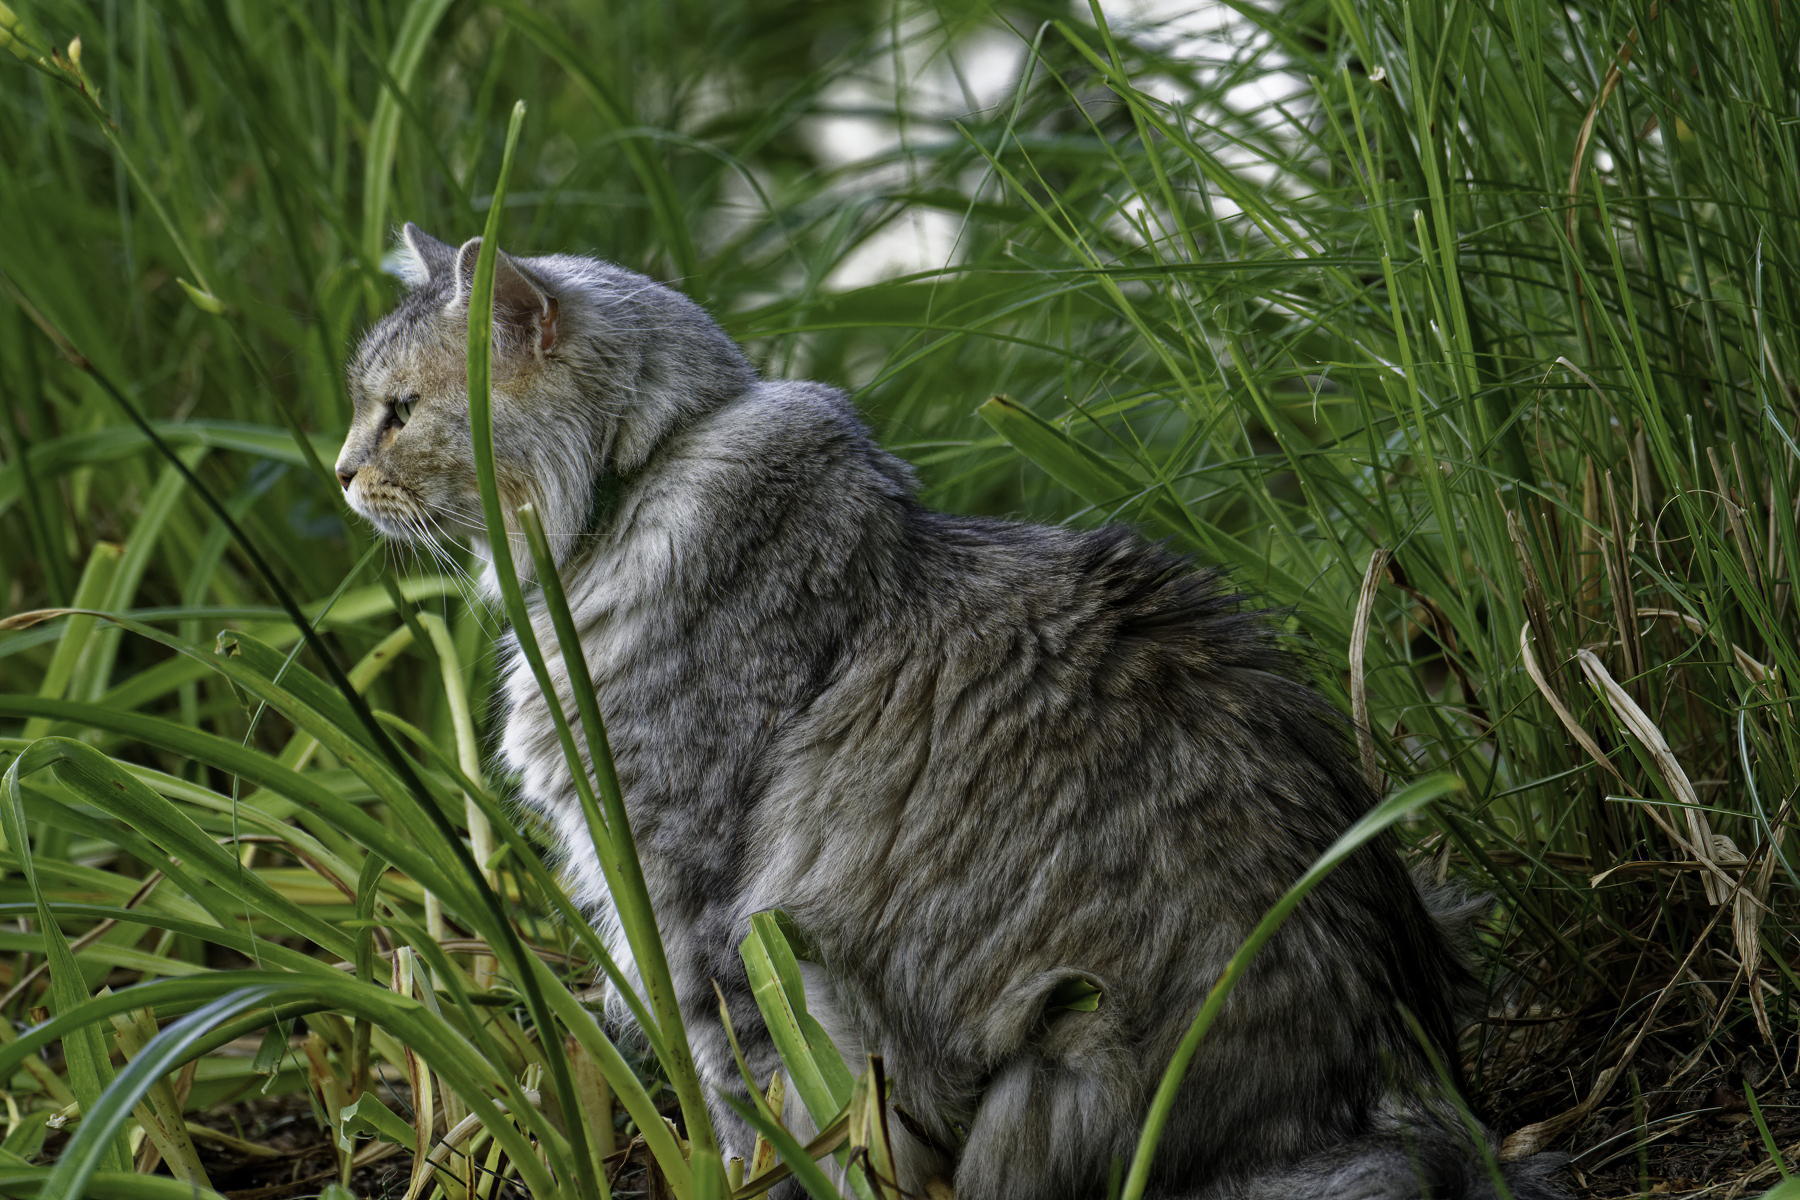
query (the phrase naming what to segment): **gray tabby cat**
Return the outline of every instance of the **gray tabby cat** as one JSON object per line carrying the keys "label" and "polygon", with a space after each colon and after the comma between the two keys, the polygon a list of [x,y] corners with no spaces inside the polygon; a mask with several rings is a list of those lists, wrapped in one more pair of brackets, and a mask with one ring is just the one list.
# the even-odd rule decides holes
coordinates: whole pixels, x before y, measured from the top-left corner
{"label": "gray tabby cat", "polygon": [[[1265,623],[1185,562],[1119,528],[1080,531],[934,513],[916,503],[911,469],[876,445],[842,393],[815,383],[766,381],[700,307],[644,277],[590,258],[500,256],[496,286],[495,445],[504,503],[536,505],[552,542],[605,719],[695,1054],[710,1088],[742,1095],[712,992],[717,980],[759,1078],[777,1067],[735,950],[756,911],[785,909],[819,952],[807,997],[850,1061],[882,1053],[905,1118],[903,1184],[912,1193],[941,1173],[963,1200],[1070,1200],[1102,1194],[1113,1156],[1130,1157],[1154,1087],[1203,996],[1264,911],[1374,799],[1344,751],[1343,721],[1304,684]],[[1416,1018],[1440,1060],[1457,1063],[1453,1009],[1472,981],[1387,841],[1351,858],[1301,906],[1244,977],[1196,1057],[1155,1162],[1158,1195],[1202,1198],[1495,1196],[1491,1175],[1447,1103],[1402,1009]],[[479,239],[456,249],[405,226],[406,298],[362,342],[348,376],[356,415],[336,470],[354,508],[393,538],[467,537],[485,553],[464,386],[467,303]],[[570,878],[604,932],[618,929],[543,698],[517,661],[509,665],[503,758],[562,835]],[[1514,1196],[1555,1200],[1549,1160],[1508,1167]],[[1096,1012],[1051,1011],[1052,992],[1074,978],[1104,989]],[[714,1109],[727,1154],[748,1155],[749,1131],[719,1103]],[[536,635],[554,644],[541,606]]]}

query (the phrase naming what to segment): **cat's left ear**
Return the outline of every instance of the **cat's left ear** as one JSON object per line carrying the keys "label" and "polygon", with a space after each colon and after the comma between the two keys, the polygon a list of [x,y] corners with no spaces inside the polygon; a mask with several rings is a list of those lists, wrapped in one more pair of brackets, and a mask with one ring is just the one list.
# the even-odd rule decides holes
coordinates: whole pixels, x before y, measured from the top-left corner
{"label": "cat's left ear", "polygon": [[442,278],[453,269],[457,252],[455,248],[428,235],[415,224],[407,221],[401,232],[401,243],[394,256],[394,267],[397,274],[411,288],[423,287],[435,278]]}
{"label": "cat's left ear", "polygon": [[[495,250],[494,323],[505,334],[497,342],[507,346],[534,346],[546,353],[555,345],[558,335],[558,302],[543,283],[518,260],[500,250]],[[471,295],[474,275],[482,238],[476,237],[464,243],[457,253],[455,293],[449,307],[466,309]]]}

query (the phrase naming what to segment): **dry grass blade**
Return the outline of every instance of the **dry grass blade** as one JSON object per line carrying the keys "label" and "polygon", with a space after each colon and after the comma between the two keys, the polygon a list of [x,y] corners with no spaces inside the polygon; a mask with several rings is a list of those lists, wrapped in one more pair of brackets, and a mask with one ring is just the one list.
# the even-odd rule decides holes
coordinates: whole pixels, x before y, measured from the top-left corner
{"label": "dry grass blade", "polygon": [[[1655,724],[1616,682],[1592,653],[1584,648],[1577,651],[1578,660],[1593,687],[1613,705],[1628,728],[1648,750],[1685,811],[1692,836],[1683,836],[1662,814],[1658,806],[1644,802],[1642,807],[1677,846],[1686,851],[1704,872],[1708,903],[1718,904],[1722,889],[1734,888],[1738,881],[1719,866],[1721,859],[1742,863],[1743,857],[1729,838],[1716,843],[1694,789]],[[1527,672],[1569,733],[1602,766],[1632,792],[1633,798],[1642,801],[1550,685],[1530,646],[1530,623],[1521,626],[1520,639],[1522,661]]]}
{"label": "dry grass blade", "polygon": [[[135,1170],[139,1173],[152,1173],[159,1163],[166,1163],[174,1177],[210,1190],[213,1186],[199,1158],[182,1112],[191,1087],[197,1064],[190,1063],[172,1077],[160,1078],[151,1088],[147,1102],[137,1104],[133,1113],[146,1137],[139,1149]],[[114,1015],[111,1019],[120,1049],[128,1059],[134,1059],[159,1030],[155,1017],[148,1009]]]}
{"label": "dry grass blade", "polygon": [[[1572,246],[1575,241],[1575,224],[1579,207],[1577,203],[1581,172],[1592,139],[1597,118],[1618,87],[1625,67],[1630,64],[1639,40],[1639,30],[1633,29],[1620,47],[1602,82],[1601,89],[1589,107],[1578,132],[1565,190],[1569,205],[1565,218],[1565,234]],[[1657,6],[1652,4],[1648,18],[1654,20],[1657,15]]]}
{"label": "dry grass blade", "polygon": [[1527,622],[1521,626],[1519,639],[1522,662],[1529,676],[1568,732],[1593,760],[1618,779],[1624,781],[1618,770],[1588,732],[1576,719],[1561,697],[1555,691],[1535,657],[1531,645],[1531,624]]}
{"label": "dry grass blade", "polygon": [[1759,1032],[1767,1044],[1776,1045],[1775,1032],[1769,1016],[1764,994],[1770,988],[1759,974],[1763,951],[1761,932],[1765,913],[1769,912],[1768,897],[1777,856],[1766,852],[1752,882],[1746,871],[1747,887],[1733,903],[1733,939],[1738,948],[1748,999]]}
{"label": "dry grass blade", "polygon": [[[762,1195],[793,1174],[793,1168],[788,1163],[776,1161],[772,1150],[766,1161],[770,1164],[766,1170],[746,1178],[745,1182],[731,1192],[731,1200],[750,1200],[754,1197]],[[850,1114],[847,1110],[804,1146],[803,1153],[807,1159],[819,1160],[845,1146],[851,1138]]]}
{"label": "dry grass blade", "polygon": [[[1686,815],[1691,841],[1685,847],[1705,869],[1702,879],[1708,902],[1717,905],[1731,896],[1733,938],[1738,950],[1740,967],[1757,1024],[1766,1041],[1773,1043],[1773,1034],[1762,998],[1760,928],[1767,909],[1766,898],[1773,858],[1768,858],[1752,889],[1745,888],[1747,858],[1730,838],[1713,832],[1698,796],[1660,729],[1611,676],[1593,653],[1584,649],[1577,653],[1583,671],[1650,755]],[[1667,828],[1653,804],[1644,806]],[[1733,866],[1739,871],[1735,878],[1723,868]]]}
{"label": "dry grass blade", "polygon": [[[1739,646],[1732,642],[1730,648],[1735,665],[1755,683],[1766,683],[1771,677],[1770,668],[1751,656]],[[1661,608],[1640,609],[1638,616],[1680,621],[1689,631],[1697,636],[1705,636],[1706,628],[1699,620],[1688,614]]]}
{"label": "dry grass blade", "polygon": [[[419,1200],[441,1172],[445,1171],[452,1156],[459,1156],[472,1163],[465,1149],[484,1129],[479,1116],[470,1115],[450,1128],[422,1160],[422,1164],[405,1194],[404,1200]],[[523,1094],[528,1101],[535,1104],[542,1102],[540,1093],[527,1089]],[[504,1101],[496,1101],[496,1106],[502,1114],[510,1111]],[[471,1179],[476,1173],[470,1170]]]}
{"label": "dry grass blade", "polygon": [[[759,1134],[754,1140],[751,1155],[745,1170],[746,1178],[753,1179],[758,1178],[774,1168],[777,1162],[776,1148]],[[764,1095],[768,1111],[779,1114],[785,1112],[785,1075],[779,1071],[774,1071]]]}
{"label": "dry grass blade", "polygon": [[[1602,695],[1627,729],[1646,749],[1684,813],[1690,837],[1679,844],[1709,871],[1703,878],[1708,903],[1719,904],[1726,890],[1734,886],[1737,881],[1718,866],[1721,855],[1734,855],[1737,863],[1744,858],[1726,838],[1724,847],[1717,846],[1706,813],[1689,779],[1657,725],[1608,672],[1592,652],[1584,648],[1577,651],[1577,659],[1590,684]],[[1644,805],[1665,829],[1669,828],[1654,805]]]}
{"label": "dry grass blade", "polygon": [[39,609],[19,613],[0,619],[0,632],[28,629],[43,622],[64,616],[81,615],[98,617],[106,615],[95,610],[71,608],[64,607]]}
{"label": "dry grass blade", "polygon": [[1372,791],[1379,795],[1385,788],[1385,777],[1378,764],[1369,717],[1365,670],[1366,644],[1373,606],[1390,553],[1385,547],[1379,547],[1371,554],[1358,596],[1350,643],[1349,667],[1353,722],[1365,777]]}
{"label": "dry grass blade", "polygon": [[[410,1147],[414,1155],[414,1171],[408,1195],[418,1196],[431,1145],[432,1133],[437,1121],[437,1093],[431,1071],[411,1047],[404,1047],[404,1059],[413,1110],[414,1145]],[[403,946],[396,949],[391,960],[390,987],[394,992],[409,999],[414,997],[420,965],[412,948]]]}

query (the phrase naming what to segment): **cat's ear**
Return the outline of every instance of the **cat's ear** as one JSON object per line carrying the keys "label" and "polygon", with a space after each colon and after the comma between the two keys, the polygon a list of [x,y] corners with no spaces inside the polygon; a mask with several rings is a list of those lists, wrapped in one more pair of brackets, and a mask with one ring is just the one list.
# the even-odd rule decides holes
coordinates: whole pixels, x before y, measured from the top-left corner
{"label": "cat's ear", "polygon": [[[522,347],[535,346],[546,353],[555,345],[558,335],[558,301],[538,278],[516,259],[498,249],[495,256],[494,323],[504,333],[504,345]],[[450,307],[467,309],[482,238],[469,239],[456,253],[455,271],[456,287]]]}
{"label": "cat's ear", "polygon": [[394,270],[410,288],[418,289],[435,280],[448,279],[455,269],[457,252],[455,248],[428,235],[415,224],[408,222],[403,227],[400,245],[393,261]]}

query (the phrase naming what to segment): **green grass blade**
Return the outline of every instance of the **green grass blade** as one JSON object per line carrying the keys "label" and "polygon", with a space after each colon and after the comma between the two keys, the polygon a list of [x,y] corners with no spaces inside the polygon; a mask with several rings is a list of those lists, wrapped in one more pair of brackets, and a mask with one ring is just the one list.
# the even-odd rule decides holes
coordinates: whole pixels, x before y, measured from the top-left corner
{"label": "green grass blade", "polygon": [[[494,463],[492,409],[492,329],[495,268],[500,223],[509,174],[526,110],[522,100],[514,105],[494,194],[470,290],[466,368],[466,384],[479,490],[496,580],[501,588],[521,651],[530,658],[542,688],[547,682],[531,631],[511,553],[511,533],[500,508]],[[533,1017],[546,1046],[558,1044],[544,996],[537,994],[527,973],[531,965],[521,949],[516,958],[517,979],[530,995]],[[558,717],[558,728],[592,829],[594,802],[552,687],[548,689],[551,712]],[[561,1112],[579,1112],[579,1100],[566,1062],[553,1054],[548,1061]],[[578,1122],[571,1126],[572,1151],[577,1162],[587,1160],[586,1131]],[[596,1195],[593,1181],[578,1173],[575,1177],[577,1189],[583,1196]],[[666,1044],[681,1036],[679,1026],[658,1029]],[[671,1179],[679,1179],[678,1200],[688,1200],[687,1181],[672,1173]],[[707,1128],[703,1111],[694,1133],[704,1143]],[[670,1069],[680,1091],[679,1071]]]}
{"label": "green grass blade", "polygon": [[[54,765],[61,781],[83,799],[149,839],[165,855],[183,864],[167,863],[162,869],[186,883],[186,890],[229,921],[233,904],[240,913],[249,909],[277,921],[342,959],[354,958],[354,943],[347,935],[271,889],[257,873],[243,870],[237,859],[173,805],[93,747],[70,739],[48,738],[34,744],[14,765],[22,774]],[[223,903],[188,872],[197,872],[231,900]]]}
{"label": "green grass blade", "polygon": [[[392,224],[389,207],[393,168],[405,109],[394,90],[384,89],[378,98],[370,123],[364,162],[362,251],[369,263],[380,262]],[[450,6],[450,0],[415,0],[406,7],[386,68],[393,87],[403,92],[411,87],[435,31]]]}
{"label": "green grass blade", "polygon": [[[717,1158],[718,1152],[676,997],[664,947],[655,920],[594,688],[578,684],[573,690],[604,814],[590,809],[588,820],[613,898],[650,997],[665,1051],[664,1066],[682,1102],[696,1156]],[[585,680],[588,674],[579,632],[575,629],[551,551],[535,512],[527,505],[516,514],[534,560],[534,576],[550,615],[570,679]],[[571,773],[586,776],[579,754],[570,757]],[[546,691],[553,712],[561,708],[554,689]],[[540,688],[548,679],[540,676]]]}
{"label": "green grass blade", "polygon": [[[5,793],[0,798],[0,828],[33,897],[45,954],[50,964],[50,995],[57,1015],[76,1013],[89,999],[81,970],[40,886],[26,830],[21,791],[21,779],[54,759],[55,746],[37,751],[38,743],[14,760],[0,781]],[[113,1080],[109,1046],[99,1026],[83,1026],[71,1031],[62,1044],[69,1083],[85,1114],[91,1112]],[[130,1163],[129,1148],[122,1137],[110,1136],[94,1141],[91,1169],[124,1170]],[[1,1078],[12,1078],[10,1070]]]}
{"label": "green grass blade", "polygon": [[797,959],[773,912],[752,915],[751,932],[739,948],[758,1008],[795,1089],[820,1130],[849,1102],[854,1082],[842,1058],[816,1019],[808,1011]]}
{"label": "green grass blade", "polygon": [[[314,957],[278,943],[255,938],[238,931],[143,908],[127,908],[52,900],[47,909],[53,917],[76,920],[109,920],[172,932],[220,945],[253,960],[260,960],[266,968],[333,979],[342,975],[336,968]],[[27,920],[38,915],[34,904],[0,904],[0,917]]]}
{"label": "green grass blade", "polygon": [[[218,1192],[166,1176],[147,1175],[108,1169],[96,1169],[84,1177],[82,1195],[89,1200],[225,1200]],[[55,1168],[26,1168],[0,1165],[0,1195],[27,1199],[46,1195],[45,1189]]]}
{"label": "green grass blade", "polygon": [[[93,612],[70,613],[64,625],[56,649],[38,690],[40,698],[59,699],[63,696],[83,654],[89,647],[95,620]],[[100,542],[93,547],[76,589],[74,607],[88,609],[98,608],[111,587],[123,549],[114,543]],[[29,741],[43,737],[49,732],[52,722],[41,716],[26,721],[22,736]]]}

